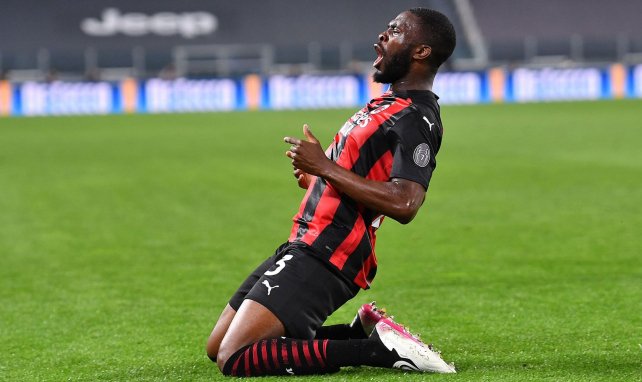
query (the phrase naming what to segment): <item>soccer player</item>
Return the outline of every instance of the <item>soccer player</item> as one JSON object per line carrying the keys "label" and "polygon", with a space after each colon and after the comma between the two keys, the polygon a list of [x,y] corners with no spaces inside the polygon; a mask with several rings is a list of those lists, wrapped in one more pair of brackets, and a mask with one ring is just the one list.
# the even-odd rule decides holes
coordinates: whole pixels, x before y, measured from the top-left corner
{"label": "soccer player", "polygon": [[391,84],[390,90],[378,98],[372,100],[345,123],[325,153],[307,125],[303,126],[304,140],[286,136],[285,141],[291,145],[285,154],[291,159],[299,186],[307,190],[295,217],[289,240],[251,274],[231,299],[220,316],[208,340],[207,353],[218,365],[224,375],[243,376],[334,373],[344,366],[365,365],[379,367],[451,373],[456,370],[430,348],[371,305],[362,306],[352,324],[322,326],[328,316],[363,289],[368,289],[376,273],[375,232],[386,216],[406,225],[413,219],[424,200],[431,176],[436,166],[435,156],[439,150],[443,132],[437,96],[431,91],[434,78],[440,65],[452,54],[455,46],[455,31],[447,17],[437,11],[421,8],[414,8],[400,14],[390,22],[374,46],[376,53],[374,81]]}

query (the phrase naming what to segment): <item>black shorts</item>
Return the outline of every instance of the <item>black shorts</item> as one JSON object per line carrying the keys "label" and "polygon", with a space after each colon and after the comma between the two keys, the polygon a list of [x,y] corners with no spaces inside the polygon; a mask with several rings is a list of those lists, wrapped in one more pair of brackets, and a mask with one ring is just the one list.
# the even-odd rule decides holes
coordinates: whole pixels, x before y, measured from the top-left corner
{"label": "black shorts", "polygon": [[287,337],[299,339],[313,339],[317,329],[326,321],[327,317],[358,293],[359,289],[356,285],[348,283],[333,271],[319,259],[309,253],[307,248],[300,246],[295,246],[285,243],[276,250],[275,254],[259,265],[243,283],[231,299],[229,303],[232,308],[238,311],[243,300],[248,299],[258,302],[272,312],[284,325]]}

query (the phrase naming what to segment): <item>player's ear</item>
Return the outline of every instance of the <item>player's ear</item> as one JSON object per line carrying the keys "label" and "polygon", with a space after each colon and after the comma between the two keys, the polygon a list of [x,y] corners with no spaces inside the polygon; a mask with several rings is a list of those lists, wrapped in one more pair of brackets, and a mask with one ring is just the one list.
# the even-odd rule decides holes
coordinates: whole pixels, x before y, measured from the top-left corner
{"label": "player's ear", "polygon": [[432,49],[430,46],[426,45],[419,45],[415,50],[415,52],[413,56],[414,59],[419,60],[423,60],[429,57],[431,53]]}

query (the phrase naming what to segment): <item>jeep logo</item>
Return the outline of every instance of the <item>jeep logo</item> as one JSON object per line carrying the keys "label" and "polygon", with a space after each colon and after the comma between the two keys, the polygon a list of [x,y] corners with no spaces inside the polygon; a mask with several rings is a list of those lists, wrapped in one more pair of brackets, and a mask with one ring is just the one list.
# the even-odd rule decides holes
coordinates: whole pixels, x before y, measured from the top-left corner
{"label": "jeep logo", "polygon": [[184,38],[192,38],[213,33],[218,28],[218,20],[213,14],[206,12],[190,12],[180,13],[164,12],[148,15],[141,13],[123,13],[115,8],[106,8],[102,14],[102,19],[88,18],[82,20],[80,26],[82,31],[91,36],[106,37],[116,35],[120,33],[130,36],[142,36],[150,34],[162,36],[173,36],[178,35]]}

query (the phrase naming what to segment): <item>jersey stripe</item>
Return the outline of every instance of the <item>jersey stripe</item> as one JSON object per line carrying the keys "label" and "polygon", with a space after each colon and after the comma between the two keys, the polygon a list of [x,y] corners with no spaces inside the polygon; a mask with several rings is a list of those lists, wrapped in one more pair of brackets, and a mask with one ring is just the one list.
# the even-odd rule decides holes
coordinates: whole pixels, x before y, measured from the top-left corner
{"label": "jersey stripe", "polygon": [[315,177],[311,185],[310,184],[302,202],[303,207],[294,219],[295,223],[293,227],[289,241],[292,241],[305,235],[309,228],[308,222],[313,221],[313,217],[315,213],[317,205],[324,191],[325,191],[326,183]]}
{"label": "jersey stripe", "polygon": [[376,267],[376,258],[374,255],[374,250],[368,234],[364,234],[355,251],[355,255],[349,256],[344,268],[353,270],[352,274],[356,274],[353,280],[355,284],[364,289],[368,288],[372,279],[367,279],[367,273],[365,273],[363,268],[366,264]]}
{"label": "jersey stripe", "polygon": [[[312,223],[308,223],[308,231],[299,239],[309,245],[312,245],[317,238],[326,228],[333,221],[326,219],[315,219],[316,215],[327,216],[334,216],[336,211],[341,203],[341,199],[335,189],[330,185],[326,183],[324,179],[319,179],[319,183],[325,183],[325,186],[321,195],[315,206],[314,215],[311,219]],[[318,203],[322,198],[325,203]],[[305,219],[305,215],[302,217]]]}
{"label": "jersey stripe", "polygon": [[348,258],[354,251],[359,243],[359,239],[361,239],[365,230],[365,225],[362,217],[358,216],[356,220],[355,224],[350,232],[343,242],[338,246],[330,258],[329,261],[336,266],[339,270],[343,269],[344,265]]}

